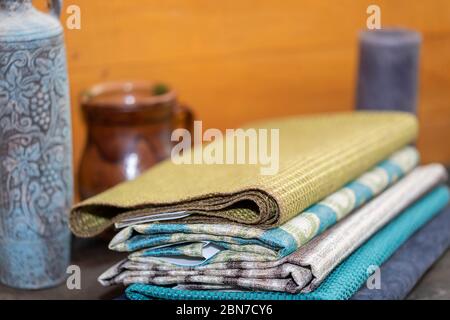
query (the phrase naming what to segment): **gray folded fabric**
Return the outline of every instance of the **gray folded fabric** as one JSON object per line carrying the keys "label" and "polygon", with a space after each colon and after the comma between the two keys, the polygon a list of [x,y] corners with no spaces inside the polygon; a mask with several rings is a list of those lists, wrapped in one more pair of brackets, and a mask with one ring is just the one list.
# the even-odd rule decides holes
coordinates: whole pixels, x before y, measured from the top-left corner
{"label": "gray folded fabric", "polygon": [[445,210],[419,231],[410,239],[384,264],[380,267],[380,285],[379,289],[370,289],[364,286],[352,297],[352,300],[400,300],[405,299],[424,274],[442,255],[450,247],[450,207]]}

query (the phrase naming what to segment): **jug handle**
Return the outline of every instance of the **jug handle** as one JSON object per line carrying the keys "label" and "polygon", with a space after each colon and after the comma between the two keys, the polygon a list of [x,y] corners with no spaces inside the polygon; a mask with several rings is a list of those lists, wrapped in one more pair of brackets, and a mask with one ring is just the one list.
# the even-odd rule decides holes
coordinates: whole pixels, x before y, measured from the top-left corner
{"label": "jug handle", "polygon": [[48,6],[51,14],[57,18],[59,19],[62,10],[63,0],[48,0]]}
{"label": "jug handle", "polygon": [[191,108],[186,105],[182,104],[177,104],[175,108],[175,128],[182,128],[187,129],[192,135],[193,131],[193,123],[195,119],[195,116]]}

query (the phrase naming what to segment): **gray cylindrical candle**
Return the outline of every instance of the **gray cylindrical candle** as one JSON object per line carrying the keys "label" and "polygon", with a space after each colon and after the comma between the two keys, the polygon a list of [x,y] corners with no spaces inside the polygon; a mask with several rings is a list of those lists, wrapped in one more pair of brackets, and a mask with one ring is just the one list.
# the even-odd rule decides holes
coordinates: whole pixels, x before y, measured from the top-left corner
{"label": "gray cylindrical candle", "polygon": [[387,29],[360,32],[360,56],[356,107],[360,110],[393,110],[404,111],[415,113],[417,102],[418,73],[421,38],[419,33],[409,30],[397,28]]}

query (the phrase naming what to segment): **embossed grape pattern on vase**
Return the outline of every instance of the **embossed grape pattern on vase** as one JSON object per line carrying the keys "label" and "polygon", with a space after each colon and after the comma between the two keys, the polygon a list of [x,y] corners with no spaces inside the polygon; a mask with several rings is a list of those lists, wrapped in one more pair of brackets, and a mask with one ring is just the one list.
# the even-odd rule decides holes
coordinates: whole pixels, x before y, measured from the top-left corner
{"label": "embossed grape pattern on vase", "polygon": [[[56,285],[64,279],[70,256],[70,235],[67,218],[72,199],[71,134],[71,127],[66,59],[62,29],[55,17],[57,13],[52,9],[52,15],[39,12],[31,6],[31,1],[0,0],[0,172],[0,190],[2,198],[0,209],[0,281],[7,285],[20,288],[35,289]],[[52,1],[57,9],[60,4],[56,1]]]}

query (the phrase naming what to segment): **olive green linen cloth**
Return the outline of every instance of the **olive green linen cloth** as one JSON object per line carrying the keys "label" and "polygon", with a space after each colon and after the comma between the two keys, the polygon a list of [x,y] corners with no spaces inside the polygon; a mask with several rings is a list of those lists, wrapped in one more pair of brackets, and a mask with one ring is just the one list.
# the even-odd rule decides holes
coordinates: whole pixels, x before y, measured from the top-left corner
{"label": "olive green linen cloth", "polygon": [[115,223],[127,218],[174,212],[186,212],[192,215],[177,221],[184,222],[203,222],[214,223],[233,222],[258,226],[264,228],[278,226],[292,218],[300,212],[335,191],[385,158],[390,154],[414,140],[417,134],[417,122],[414,116],[405,113],[393,112],[353,112],[289,118],[253,124],[245,128],[279,129],[279,172],[273,175],[260,175],[260,166],[248,164],[222,165],[187,165],[177,165],[169,159],[157,165],[133,181],[124,183],[79,204],[72,209],[70,220],[71,229],[77,236],[86,237],[97,235]]}

